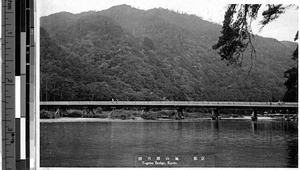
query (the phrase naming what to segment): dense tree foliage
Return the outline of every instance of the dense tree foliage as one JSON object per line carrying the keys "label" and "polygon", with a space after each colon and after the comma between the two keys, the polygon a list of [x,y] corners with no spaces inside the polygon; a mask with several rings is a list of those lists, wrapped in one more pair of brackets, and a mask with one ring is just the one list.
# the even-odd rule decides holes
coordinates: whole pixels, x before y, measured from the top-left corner
{"label": "dense tree foliage", "polygon": [[[285,88],[282,73],[294,64],[286,59],[297,45],[293,42],[280,42],[274,39],[256,37],[252,44],[256,44],[257,59],[251,75],[247,74],[248,67],[224,67],[224,63],[218,59],[218,54],[210,48],[216,41],[220,26],[203,20],[197,16],[178,13],[163,9],[153,9],[146,11],[136,9],[126,5],[121,5],[103,11],[95,12],[91,11],[79,14],[74,14],[62,12],[41,18],[41,100],[156,100],[211,100],[264,101],[277,100],[283,97]],[[246,63],[252,62],[245,58]]]}
{"label": "dense tree foliage", "polygon": [[[287,91],[284,96],[283,101],[293,102],[297,102],[298,100],[298,45],[297,47],[293,54],[292,59],[296,61],[296,66],[293,67],[284,72],[284,77],[287,78],[287,79],[284,84],[286,86],[287,90]],[[298,38],[298,31],[294,40],[296,41]]]}
{"label": "dense tree foliage", "polygon": [[[251,29],[251,25],[252,21],[256,19],[263,5],[259,4],[234,4],[230,5],[225,13],[221,35],[217,43],[213,45],[213,49],[218,50],[218,54],[220,55],[222,60],[228,60],[228,65],[233,64],[240,65],[241,67],[244,58],[244,54],[250,51],[250,55],[251,62],[256,53],[256,48],[253,42],[254,36]],[[298,101],[298,65],[284,72],[284,77],[288,79],[284,84],[286,85],[287,91],[283,99],[285,101]],[[266,25],[276,19],[288,9],[294,5],[287,5],[285,6],[281,4],[274,5],[268,4],[262,13],[263,19],[260,21],[261,25],[261,29]],[[294,51],[292,59],[298,61],[298,45],[295,51]],[[295,42],[298,38],[298,31],[296,35]]]}

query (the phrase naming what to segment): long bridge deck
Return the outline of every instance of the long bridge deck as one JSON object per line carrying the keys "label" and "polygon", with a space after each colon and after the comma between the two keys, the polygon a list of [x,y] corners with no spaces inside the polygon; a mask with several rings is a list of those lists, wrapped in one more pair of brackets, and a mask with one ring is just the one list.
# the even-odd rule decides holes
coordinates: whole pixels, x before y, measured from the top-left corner
{"label": "long bridge deck", "polygon": [[270,108],[287,109],[298,108],[298,103],[275,102],[249,102],[215,101],[48,101],[46,102],[44,101],[39,103],[42,106],[90,106],[99,107],[103,106],[118,107],[180,107],[184,108],[191,107],[197,107],[220,108],[246,108],[244,109],[251,108],[262,108],[266,109]]}

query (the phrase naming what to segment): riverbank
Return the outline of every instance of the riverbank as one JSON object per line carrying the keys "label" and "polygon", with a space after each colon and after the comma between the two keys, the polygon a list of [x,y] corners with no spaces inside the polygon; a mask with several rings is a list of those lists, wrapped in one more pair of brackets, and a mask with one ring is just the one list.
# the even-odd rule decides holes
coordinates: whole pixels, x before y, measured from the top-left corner
{"label": "riverbank", "polygon": [[210,118],[205,118],[187,119],[178,120],[172,119],[164,119],[160,118],[155,120],[150,120],[144,119],[140,117],[136,117],[132,119],[124,119],[126,120],[120,119],[102,118],[80,118],[64,117],[60,117],[62,118],[50,119],[40,119],[40,122],[48,123],[57,122],[172,122],[177,121],[186,122],[204,120],[210,120]]}
{"label": "riverbank", "polygon": [[[65,117],[60,117],[62,118],[50,119],[40,119],[40,122],[45,123],[64,122],[172,122],[176,121],[185,122],[191,122],[205,120],[210,120],[210,118],[203,118],[185,119],[180,120],[170,119],[164,119],[150,120],[144,119],[140,117],[137,117],[133,119],[128,119],[124,120],[120,119],[100,118],[83,118]],[[222,119],[227,120],[251,120],[251,117],[249,116],[243,116],[245,117],[233,118],[231,117],[227,118],[223,118],[219,121],[222,121]],[[263,117],[258,117],[258,120],[284,120],[283,118],[279,118]]]}
{"label": "riverbank", "polygon": [[[82,109],[84,110],[62,110],[52,111],[42,110],[40,113],[40,118],[41,122],[133,122],[144,121],[142,122],[149,121],[180,121],[184,122],[204,120],[208,119],[209,121],[211,118],[211,113],[207,112],[184,112],[182,117],[178,117],[178,112],[175,110],[159,110],[155,111],[133,110],[127,110],[123,109],[107,111],[102,111],[101,107],[96,109],[90,110]],[[220,115],[221,119],[229,119],[236,120],[240,119],[245,120],[251,120],[251,115],[235,114],[226,114],[222,113],[218,115]],[[272,117],[268,116],[258,115],[258,120],[285,120],[285,117]]]}
{"label": "riverbank", "polygon": [[[102,111],[99,107],[98,109],[90,110],[59,110],[55,111],[43,110],[40,113],[40,119],[55,119],[68,117],[68,118],[72,117],[73,118],[91,118],[103,120],[109,119],[132,120],[137,120],[141,119],[146,120],[153,120],[178,119],[179,117],[178,112],[175,110],[160,110],[156,111],[150,110],[151,111],[137,110],[123,110],[125,109],[106,111]],[[207,112],[206,113],[198,112],[186,112],[181,116],[186,119],[209,118],[211,117],[211,113]],[[226,114],[220,116],[224,117],[230,117],[230,115],[224,115]]]}

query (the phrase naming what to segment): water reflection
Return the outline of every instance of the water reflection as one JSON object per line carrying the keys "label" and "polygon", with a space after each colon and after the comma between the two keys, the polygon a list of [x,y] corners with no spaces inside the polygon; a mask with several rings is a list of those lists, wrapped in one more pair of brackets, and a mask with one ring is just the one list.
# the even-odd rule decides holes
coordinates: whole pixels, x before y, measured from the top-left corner
{"label": "water reflection", "polygon": [[253,134],[257,134],[257,129],[258,129],[257,125],[257,121],[252,121],[251,124]]}
{"label": "water reflection", "polygon": [[211,120],[211,124],[212,130],[218,132],[219,128],[219,121],[215,120]]}
{"label": "water reflection", "polygon": [[[82,166],[89,167],[135,167],[138,156],[180,156],[181,160],[180,166],[187,167],[191,166],[194,167],[298,167],[298,130],[297,125],[291,122],[259,121],[255,122],[244,120],[223,120],[219,121],[203,120],[204,121],[192,122],[175,121],[171,122],[111,122],[41,123],[41,166],[59,167],[63,166],[70,167]],[[194,161],[193,157],[205,157],[205,161]]]}

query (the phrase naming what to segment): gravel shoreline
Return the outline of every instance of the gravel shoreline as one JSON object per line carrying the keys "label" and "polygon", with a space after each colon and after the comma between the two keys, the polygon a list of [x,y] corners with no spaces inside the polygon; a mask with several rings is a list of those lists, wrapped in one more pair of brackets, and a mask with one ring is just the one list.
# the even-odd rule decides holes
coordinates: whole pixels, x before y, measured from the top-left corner
{"label": "gravel shoreline", "polygon": [[[175,122],[179,121],[184,122],[192,122],[202,120],[210,120],[210,118],[205,118],[187,119],[180,120],[168,119],[164,119],[150,120],[146,120],[142,118],[138,117],[137,117],[134,119],[128,119],[124,120],[120,119],[100,118],[79,118],[65,117],[61,117],[63,118],[51,119],[40,119],[40,122],[43,123],[62,122]],[[221,119],[228,120],[228,119],[235,120],[251,120],[251,117],[249,116],[245,116],[242,118],[223,118]],[[258,117],[258,120],[278,120],[278,118],[264,117]]]}

